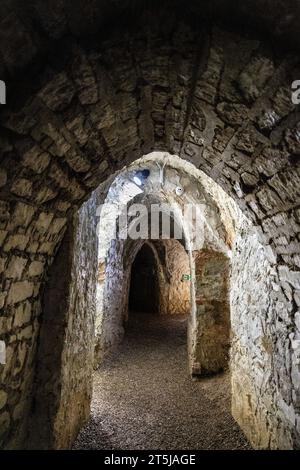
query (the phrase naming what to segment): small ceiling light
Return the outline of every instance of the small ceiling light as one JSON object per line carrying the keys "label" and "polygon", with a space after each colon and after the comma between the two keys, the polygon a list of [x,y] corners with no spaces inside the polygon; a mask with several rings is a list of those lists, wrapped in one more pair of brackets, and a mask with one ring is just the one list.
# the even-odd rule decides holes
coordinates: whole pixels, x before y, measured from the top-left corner
{"label": "small ceiling light", "polygon": [[139,170],[134,173],[133,178],[134,183],[139,186],[142,186],[150,175],[150,170],[146,169],[142,170]]}
{"label": "small ceiling light", "polygon": [[177,186],[175,190],[176,194],[176,195],[180,196],[184,193],[184,189],[180,186]]}

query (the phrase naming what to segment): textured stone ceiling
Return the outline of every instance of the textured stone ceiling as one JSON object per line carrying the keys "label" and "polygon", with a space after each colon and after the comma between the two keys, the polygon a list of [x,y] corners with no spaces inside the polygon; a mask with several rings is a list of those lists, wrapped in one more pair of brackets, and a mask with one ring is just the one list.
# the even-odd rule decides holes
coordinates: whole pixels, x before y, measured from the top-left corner
{"label": "textured stone ceiling", "polygon": [[[160,23],[163,13],[167,11],[170,18],[175,17],[192,21],[196,26],[200,21],[209,24],[212,20],[236,29],[275,38],[277,48],[291,47],[297,50],[300,44],[299,26],[300,22],[300,2],[296,0],[191,0],[187,2],[180,0],[39,0],[31,0],[26,2],[19,0],[2,0],[0,6],[0,78],[15,78],[19,81],[21,71],[29,65],[45,61],[50,53],[55,55],[60,47],[56,48],[58,39],[74,36],[88,36],[92,34],[99,34],[104,38],[109,37],[112,28],[116,27],[120,29],[128,26],[137,29],[146,27],[150,12]],[[165,17],[161,24],[161,29],[168,28]]]}
{"label": "textured stone ceiling", "polygon": [[[300,78],[299,49],[299,1],[165,1],[155,2],[57,0],[5,1],[0,2],[0,78],[7,81],[7,105],[0,108],[0,266],[2,274],[0,300],[4,334],[12,340],[8,349],[10,358],[19,358],[16,353],[25,341],[34,343],[39,333],[40,302],[51,264],[74,213],[99,185],[118,170],[153,151],[169,152],[191,162],[209,176],[231,196],[246,216],[252,220],[261,234],[273,264],[275,288],[271,286],[273,303],[266,301],[268,312],[261,310],[261,318],[280,316],[277,326],[281,332],[274,339],[278,351],[272,360],[278,376],[277,388],[284,399],[283,406],[285,416],[299,409],[299,385],[290,383],[295,375],[290,373],[288,332],[292,330],[299,306],[300,268],[299,244],[300,236],[300,129],[299,107],[291,101],[291,82]],[[11,416],[5,411],[5,446],[27,412],[31,384],[22,398],[24,409],[13,414],[15,422],[9,427]],[[6,390],[15,390],[14,359],[4,369]],[[82,243],[86,248],[94,221],[91,204],[87,209],[89,225]],[[299,443],[289,416],[282,420],[295,442]],[[253,243],[245,255],[250,261],[258,247]],[[270,275],[269,268],[252,276],[262,279]],[[26,366],[33,360],[33,348],[28,350]],[[18,321],[19,311],[24,312],[24,328]],[[78,273],[82,293],[86,287]],[[70,407],[67,393],[65,404],[63,411]],[[250,274],[257,267],[250,263],[248,269]],[[259,297],[264,288],[263,283],[257,290]],[[76,257],[76,267],[82,268]],[[292,448],[291,439],[285,445]],[[67,420],[61,419],[63,429]],[[274,440],[273,447],[280,445]]]}
{"label": "textured stone ceiling", "polygon": [[[35,74],[31,81],[20,76],[16,93],[12,95],[8,86],[8,105],[1,108],[0,123],[1,177],[0,182],[2,206],[1,223],[4,240],[16,229],[23,242],[12,246],[22,248],[28,245],[28,234],[41,243],[48,242],[39,249],[52,254],[61,238],[68,215],[82,203],[101,182],[118,169],[152,151],[167,151],[192,162],[198,168],[208,174],[232,196],[255,223],[263,225],[267,240],[274,239],[270,232],[285,224],[288,218],[298,221],[299,189],[299,119],[297,107],[291,101],[291,82],[300,76],[298,55],[280,53],[274,45],[249,36],[230,32],[210,23],[192,25],[173,16],[164,10],[163,16],[146,15],[148,28],[139,27],[101,31],[106,39],[93,37],[88,41],[64,37],[63,47],[55,49],[56,54],[47,56],[48,62],[30,71]],[[8,67],[13,74],[16,61],[8,62],[15,54],[22,59],[34,50],[35,41],[25,26],[20,24],[16,35],[16,15],[11,15],[11,33],[16,42],[0,42]],[[52,238],[36,234],[35,224],[40,212],[46,212],[58,221]],[[18,217],[18,209],[24,214],[27,233],[20,233],[22,222],[10,222]],[[275,243],[281,246],[282,240],[278,233]],[[278,213],[288,214],[278,220]],[[9,30],[1,27],[2,36]]]}

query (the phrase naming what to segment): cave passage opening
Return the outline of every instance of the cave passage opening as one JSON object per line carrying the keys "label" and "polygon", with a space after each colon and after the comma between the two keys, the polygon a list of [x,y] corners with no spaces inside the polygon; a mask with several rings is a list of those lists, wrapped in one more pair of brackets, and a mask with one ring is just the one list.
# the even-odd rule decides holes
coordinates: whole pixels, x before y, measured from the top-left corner
{"label": "cave passage opening", "polygon": [[[151,398],[153,403],[146,403],[152,410],[154,420],[158,419],[165,395],[161,399],[157,398],[164,379],[174,384],[167,393],[175,412],[175,423],[187,419],[188,409],[197,406],[193,398],[186,409],[175,410],[181,400],[182,392],[189,394],[192,386],[191,376],[198,379],[198,400],[205,394],[204,377],[219,377],[226,396],[225,406],[220,396],[219,411],[228,415],[230,408],[230,377],[228,369],[230,338],[229,289],[229,264],[228,229],[232,215],[228,215],[227,226],[221,219],[216,197],[212,198],[204,184],[199,182],[190,165],[184,166],[179,158],[165,153],[156,152],[142,158],[118,174],[106,192],[105,204],[101,212],[98,227],[99,242],[97,288],[95,367],[92,408],[93,420],[99,420],[101,415],[113,414],[114,418],[107,426],[113,429],[115,437],[109,445],[127,447],[122,436],[129,434],[132,447],[141,448],[136,435],[114,416],[125,413],[129,422],[135,422],[136,412],[132,413],[137,404]],[[118,205],[121,201],[127,207],[131,223],[127,238],[110,237],[120,228],[120,215],[124,209],[113,215],[112,204]],[[184,209],[187,204],[200,207],[201,220],[196,227],[201,234],[201,244],[184,216]],[[84,447],[91,429],[91,422],[81,432],[75,444],[76,449]],[[136,185],[131,176],[139,173],[141,168],[148,173],[146,182]],[[163,418],[158,428],[158,439],[166,433],[167,421]],[[116,401],[111,387],[123,390],[123,397]],[[145,383],[153,373],[151,397]],[[134,392],[127,378],[129,371],[133,373]],[[199,434],[197,430],[191,447],[198,445]],[[153,220],[158,223],[156,238],[153,234]],[[178,375],[189,379],[181,387]],[[143,435],[148,435],[139,423],[134,423]],[[231,431],[236,432],[236,426],[230,416]],[[198,212],[193,212],[192,219],[194,224]],[[247,445],[241,433],[241,446]],[[137,222],[132,222],[133,215],[138,215]],[[203,410],[199,409],[199,421]],[[172,210],[167,212],[172,202]]]}
{"label": "cave passage opening", "polygon": [[154,314],[159,312],[159,282],[155,258],[153,252],[150,247],[144,244],[136,256],[132,264],[129,295],[129,312],[136,313],[140,312]]}
{"label": "cave passage opening", "polygon": [[[221,7],[211,16],[211,2],[188,1],[183,11],[181,1],[155,8],[155,2],[146,2],[133,18],[127,2],[112,2],[106,13],[98,2],[97,15],[90,1],[86,16],[82,14],[82,2],[60,0],[58,9],[49,7],[51,2],[4,2],[0,47],[2,78],[10,91],[7,105],[1,106],[0,121],[0,283],[0,338],[6,345],[6,364],[0,364],[0,448],[21,448],[29,443],[31,430],[35,432],[34,448],[70,448],[90,413],[93,371],[115,347],[127,344],[124,329],[127,320],[130,267],[142,244],[117,240],[106,244],[106,227],[98,237],[96,209],[103,202],[111,185],[125,167],[136,164],[131,170],[150,170],[147,185],[156,174],[158,189],[147,196],[150,205],[159,196],[160,202],[188,200],[202,202],[206,236],[202,254],[189,250],[191,279],[190,314],[188,320],[188,375],[186,369],[173,370],[173,362],[156,361],[158,374],[170,369],[178,380],[189,375],[189,388],[177,383],[185,399],[192,390],[198,399],[200,391],[191,387],[190,375],[202,378],[230,362],[232,415],[255,448],[288,449],[299,448],[300,316],[299,206],[300,170],[299,106],[291,98],[291,84],[299,78],[299,61],[293,38],[299,22],[291,2],[279,2],[275,14],[289,20],[281,27],[267,8],[242,7],[244,13]],[[111,381],[106,393],[122,403],[122,383]],[[125,408],[107,414],[110,423],[123,416]],[[192,415],[186,429],[186,434],[196,434]],[[164,261],[164,248],[153,242],[159,259]],[[140,156],[156,153],[153,166],[149,158],[138,163]],[[151,426],[151,406],[141,418]],[[144,193],[135,186],[134,198],[138,204]],[[125,22],[120,31],[114,19],[121,15]],[[169,280],[169,269],[161,270],[163,278]],[[159,319],[174,320],[173,315],[159,315]],[[168,430],[179,446],[175,429]],[[133,385],[124,380],[123,384],[134,393]],[[156,381],[151,373],[147,389]],[[165,168],[161,179],[157,163]],[[141,408],[137,399],[135,406],[137,416]],[[192,446],[201,447],[204,436]],[[144,353],[151,359],[154,348]],[[24,86],[20,87],[19,76],[24,77]],[[212,411],[211,403],[206,401],[206,409]],[[134,378],[135,365],[128,376]],[[168,307],[175,295],[169,294]],[[224,422],[228,419],[218,410]]]}

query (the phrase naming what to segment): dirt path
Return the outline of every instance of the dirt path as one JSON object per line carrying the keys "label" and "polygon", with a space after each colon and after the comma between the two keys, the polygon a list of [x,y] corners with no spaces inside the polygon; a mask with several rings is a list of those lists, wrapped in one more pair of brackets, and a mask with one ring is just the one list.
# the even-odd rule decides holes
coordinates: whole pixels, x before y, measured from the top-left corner
{"label": "dirt path", "polygon": [[91,419],[81,432],[74,446],[75,449],[158,449],[162,450],[179,449],[245,449],[250,447],[241,431],[230,415],[230,387],[228,374],[223,374],[216,377],[203,379],[199,381],[192,381],[188,374],[186,363],[186,321],[176,318],[163,319],[157,316],[147,314],[131,315],[131,322],[123,345],[115,356],[108,359],[95,374]]}

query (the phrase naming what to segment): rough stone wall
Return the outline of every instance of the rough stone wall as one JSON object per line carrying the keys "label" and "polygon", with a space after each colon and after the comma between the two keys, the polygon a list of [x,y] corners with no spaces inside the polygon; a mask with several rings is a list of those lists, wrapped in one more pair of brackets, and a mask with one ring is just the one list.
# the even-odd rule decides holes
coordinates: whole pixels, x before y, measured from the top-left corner
{"label": "rough stone wall", "polygon": [[62,385],[60,403],[60,407],[55,420],[54,430],[55,438],[55,448],[69,448],[72,444],[80,429],[89,416],[92,387],[92,376],[94,352],[94,331],[96,292],[97,258],[98,241],[96,229],[96,214],[97,200],[94,196],[80,209],[76,229],[76,234],[73,258],[72,275],[70,290],[70,301],[67,327],[62,359]]}
{"label": "rough stone wall", "polygon": [[0,365],[0,396],[0,446],[8,448],[17,448],[21,446],[27,430],[28,415],[31,407],[33,390],[33,382],[36,360],[37,343],[39,332],[39,319],[41,311],[40,291],[44,283],[44,271],[47,264],[51,263],[52,257],[46,256],[43,247],[48,246],[49,250],[61,235],[62,222],[46,212],[42,212],[35,221],[35,229],[32,233],[32,240],[29,244],[30,225],[34,217],[35,210],[19,202],[15,202],[12,206],[7,205],[12,211],[6,220],[5,224],[13,233],[0,249],[1,268],[0,272],[2,289],[0,295],[0,338],[6,342],[6,365]]}
{"label": "rough stone wall", "polygon": [[229,260],[221,253],[210,251],[205,249],[193,253],[195,269],[194,279],[195,297],[196,306],[195,311],[195,321],[193,330],[190,332],[192,344],[189,349],[191,355],[190,360],[191,373],[196,376],[199,375],[209,375],[226,369],[228,366],[230,339],[229,284]]}
{"label": "rough stone wall", "polygon": [[29,443],[30,447],[62,449],[70,447],[80,429],[89,416],[92,387],[92,375],[94,355],[94,333],[98,242],[96,228],[96,218],[97,198],[95,194],[82,206],[66,236],[50,273],[50,279],[45,290],[39,350],[33,413],[31,417]]}
{"label": "rough stone wall", "polygon": [[191,303],[190,300],[191,293],[190,292],[191,286],[189,280],[184,280],[183,275],[189,275],[190,273],[189,257],[185,250],[179,241],[174,239],[172,240],[164,240],[163,244],[166,248],[166,253],[165,257],[166,263],[166,267],[169,277],[161,282],[162,288],[165,292],[160,295],[167,298],[161,303],[165,306],[165,310],[160,313],[174,315],[178,314],[185,315],[190,314]]}
{"label": "rough stone wall", "polygon": [[[36,318],[39,307],[39,287],[62,239],[67,220],[93,189],[113,171],[151,150],[167,150],[189,160],[208,174],[229,193],[262,233],[266,245],[270,244],[278,265],[279,289],[282,301],[275,309],[287,311],[292,332],[296,328],[299,305],[299,223],[300,176],[299,161],[300,149],[298,108],[291,103],[291,82],[299,78],[299,58],[295,55],[283,54],[258,38],[251,38],[216,28],[205,19],[206,27],[202,29],[200,17],[196,33],[189,24],[172,18],[167,9],[167,22],[140,22],[138,32],[133,28],[120,32],[108,27],[109,38],[85,43],[71,35],[48,58],[47,70],[41,63],[32,68],[36,76],[14,94],[11,83],[8,91],[8,106],[1,107],[0,150],[0,198],[1,292],[0,297],[1,319],[1,336],[8,346],[8,364],[1,371],[1,388],[4,405],[0,411],[3,434],[2,445],[8,445],[11,436],[25,421],[26,411],[13,415],[20,393],[24,398],[30,389],[30,378],[38,328]],[[59,39],[69,27],[64,8],[61,22],[47,20],[60,17],[60,9],[51,9],[49,15],[36,7],[37,22],[28,14],[29,25],[40,24],[48,40],[40,41],[40,33],[26,26],[26,16],[11,13],[5,3],[1,25],[1,68],[7,76],[21,76],[24,67],[34,61],[43,44],[47,55],[49,39]],[[290,370],[288,353],[279,359],[281,353],[275,349],[272,356],[274,364],[278,365],[278,393],[282,396],[286,427],[289,421],[289,410],[293,409],[299,419],[298,393],[281,370]],[[27,264],[21,269],[25,260],[44,264],[43,272],[35,274],[38,264],[29,273]],[[16,315],[21,315],[25,327],[17,326]],[[293,381],[297,380],[300,371],[293,366]],[[8,391],[14,404],[6,403]],[[17,379],[13,378],[18,368],[22,369]],[[277,322],[279,338],[284,334]],[[17,256],[17,263],[17,273],[12,266]],[[9,97],[14,95],[16,99],[13,104]],[[25,397],[20,408],[28,402]]]}
{"label": "rough stone wall", "polygon": [[97,315],[96,324],[97,324],[96,333],[95,366],[99,364],[107,353],[116,347],[121,341],[124,335],[124,323],[127,316],[129,283],[130,279],[130,266],[124,266],[124,240],[112,240],[108,252],[102,279],[103,287],[102,285],[103,293],[101,297],[97,299]]}
{"label": "rough stone wall", "polygon": [[28,439],[24,440],[29,448],[53,448],[53,423],[59,405],[61,385],[61,378],[62,352],[64,347],[65,333],[65,326],[69,309],[69,289],[71,278],[74,241],[74,225],[70,224],[58,251],[53,264],[49,270],[47,286],[43,295],[42,308],[42,313],[39,320],[41,326],[38,343],[37,358],[34,365],[34,383],[32,389],[32,411],[29,422],[28,431]]}
{"label": "rough stone wall", "polygon": [[[299,336],[300,332],[299,313],[292,319],[293,303],[292,291],[297,287],[297,278],[293,276],[286,277],[286,267],[275,264],[275,258],[266,251],[256,233],[246,224],[236,240],[233,255],[230,297],[231,295],[231,319],[232,335],[231,358],[232,388],[232,409],[233,415],[255,448],[291,449],[299,446],[300,421],[296,411],[299,404],[299,362],[300,350]],[[284,290],[282,286],[283,272],[285,273]]]}

